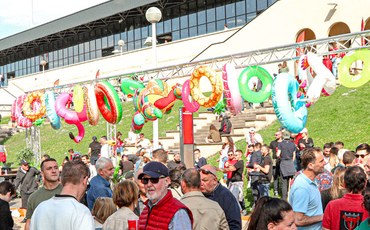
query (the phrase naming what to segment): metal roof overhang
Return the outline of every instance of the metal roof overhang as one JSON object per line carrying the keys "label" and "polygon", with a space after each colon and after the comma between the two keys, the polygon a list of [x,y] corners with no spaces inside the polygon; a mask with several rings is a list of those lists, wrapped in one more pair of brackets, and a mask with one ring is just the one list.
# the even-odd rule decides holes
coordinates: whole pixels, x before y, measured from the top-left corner
{"label": "metal roof overhang", "polygon": [[67,16],[13,35],[0,40],[0,58],[16,52],[20,51],[57,40],[63,39],[64,37],[73,36],[79,33],[92,30],[96,28],[108,26],[108,24],[118,20],[136,16],[138,14],[143,15],[148,7],[152,5],[157,5],[162,8],[173,5],[184,3],[184,0],[173,1],[167,0],[156,1],[154,0],[111,0],[111,1],[103,3]]}

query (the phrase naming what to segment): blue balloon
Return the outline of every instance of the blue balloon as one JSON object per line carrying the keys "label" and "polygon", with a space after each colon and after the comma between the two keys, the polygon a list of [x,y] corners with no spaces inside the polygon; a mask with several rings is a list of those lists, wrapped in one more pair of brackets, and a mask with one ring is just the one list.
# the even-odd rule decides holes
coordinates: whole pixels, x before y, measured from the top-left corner
{"label": "blue balloon", "polygon": [[295,78],[291,75],[287,73],[280,73],[275,79],[272,86],[272,101],[275,112],[278,119],[284,128],[293,133],[298,133],[306,126],[307,118],[307,109],[305,105],[304,96],[297,98],[298,88],[299,90],[299,84]]}
{"label": "blue balloon", "polygon": [[46,93],[45,91],[44,97],[46,109],[46,114],[50,121],[50,123],[53,129],[57,129],[56,130],[61,128],[61,122],[60,118],[57,114],[55,108],[55,101],[56,103],[55,95],[53,91],[47,91]]}

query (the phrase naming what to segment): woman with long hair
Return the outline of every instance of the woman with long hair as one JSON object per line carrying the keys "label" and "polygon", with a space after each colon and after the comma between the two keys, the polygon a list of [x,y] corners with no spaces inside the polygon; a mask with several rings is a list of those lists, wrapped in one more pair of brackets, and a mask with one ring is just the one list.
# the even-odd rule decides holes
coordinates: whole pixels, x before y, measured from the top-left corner
{"label": "woman with long hair", "polygon": [[339,163],[338,153],[339,149],[337,147],[333,147],[330,149],[329,162],[328,162],[330,166],[330,171],[336,167]]}
{"label": "woman with long hair", "polygon": [[208,143],[218,143],[222,141],[221,136],[219,131],[216,127],[215,125],[211,124],[210,127],[209,134],[206,138],[205,141]]}
{"label": "woman with long hair", "polygon": [[117,211],[117,209],[114,203],[113,202],[112,198],[106,197],[98,197],[95,202],[93,207],[92,211],[91,211],[94,218],[96,230],[101,229],[102,229],[103,225],[108,217],[112,215],[113,213]]}
{"label": "woman with long hair", "polygon": [[344,176],[346,169],[347,168],[342,167],[338,167],[334,172],[332,185],[329,189],[321,191],[321,198],[322,202],[323,210],[325,210],[326,206],[329,202],[329,201],[337,199],[343,197],[346,192],[346,190],[344,186]]}
{"label": "woman with long hair", "polygon": [[128,230],[128,220],[138,220],[138,216],[134,212],[135,206],[137,203],[139,195],[139,190],[137,185],[131,180],[125,180],[119,183],[114,189],[113,194],[113,202],[120,208],[107,219],[103,226],[103,230],[115,230],[117,229]]}
{"label": "woman with long hair", "polygon": [[236,149],[234,142],[232,138],[233,137],[227,136],[225,139],[224,144],[223,142],[222,148],[220,152],[220,157],[218,161],[219,161],[219,168],[223,168],[225,163],[226,162],[228,158],[228,154],[229,150],[233,151],[233,153]]}
{"label": "woman with long hair", "polygon": [[266,197],[266,196],[261,198],[257,201],[253,212],[251,215],[249,224],[247,230],[267,230],[278,229],[297,230],[295,223],[294,213],[290,204],[282,199]]}

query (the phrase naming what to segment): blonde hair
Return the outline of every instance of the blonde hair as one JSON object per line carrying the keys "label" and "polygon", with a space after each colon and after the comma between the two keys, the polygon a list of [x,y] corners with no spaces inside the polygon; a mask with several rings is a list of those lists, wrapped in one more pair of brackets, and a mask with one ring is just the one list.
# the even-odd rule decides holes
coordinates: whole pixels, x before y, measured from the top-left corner
{"label": "blonde hair", "polygon": [[113,203],[113,199],[108,197],[98,197],[95,202],[92,210],[92,214],[97,221],[103,225],[107,218],[115,212],[116,212],[117,208],[115,204]]}
{"label": "blonde hair", "polygon": [[332,186],[329,191],[332,198],[332,200],[340,198],[342,196],[341,191],[341,190],[345,188],[344,183],[344,176],[346,169],[347,168],[339,167],[335,170],[333,177],[333,182]]}
{"label": "blonde hair", "polygon": [[114,189],[113,196],[113,200],[116,205],[120,208],[123,207],[129,207],[132,203],[136,203],[138,199],[139,194],[139,190],[137,184],[131,180],[123,180],[125,181],[119,183]]}

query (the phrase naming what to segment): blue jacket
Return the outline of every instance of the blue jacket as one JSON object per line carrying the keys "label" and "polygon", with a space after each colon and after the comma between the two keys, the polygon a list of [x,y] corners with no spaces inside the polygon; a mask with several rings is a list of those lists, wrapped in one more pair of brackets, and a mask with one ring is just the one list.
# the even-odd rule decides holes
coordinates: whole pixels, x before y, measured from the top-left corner
{"label": "blue jacket", "polygon": [[241,219],[240,206],[238,202],[232,193],[225,187],[220,184],[218,184],[215,190],[211,193],[204,193],[205,197],[217,202],[220,205],[224,212],[229,226],[230,230],[238,230],[242,229],[242,223]]}
{"label": "blue jacket", "polygon": [[112,191],[110,187],[110,182],[105,179],[99,175],[93,177],[90,182],[90,187],[87,192],[87,199],[88,207],[91,211],[93,207],[96,199],[99,197],[112,197]]}

